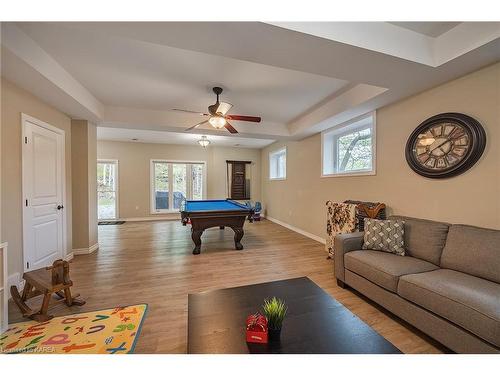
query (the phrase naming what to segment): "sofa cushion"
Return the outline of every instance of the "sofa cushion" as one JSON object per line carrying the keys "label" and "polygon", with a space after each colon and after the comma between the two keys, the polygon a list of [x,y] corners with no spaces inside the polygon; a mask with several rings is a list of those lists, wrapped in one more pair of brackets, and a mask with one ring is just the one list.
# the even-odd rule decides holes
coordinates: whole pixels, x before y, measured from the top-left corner
{"label": "sofa cushion", "polygon": [[451,225],[446,243],[441,259],[441,267],[463,272],[495,282],[500,284],[500,230],[495,230],[463,225]]}
{"label": "sofa cushion", "polygon": [[405,254],[430,262],[439,266],[442,252],[445,245],[449,227],[450,225],[446,223],[408,217],[400,216],[391,216],[390,219],[405,220],[404,230],[405,229],[404,237],[405,249]]}
{"label": "sofa cushion", "polygon": [[474,334],[495,345],[500,347],[500,285],[492,282],[463,273],[447,269],[440,269],[429,272],[402,276],[399,282],[397,291],[400,296],[434,313],[443,317]]}
{"label": "sofa cushion", "polygon": [[405,255],[404,242],[404,221],[400,220],[381,220],[369,218],[364,219],[364,240],[362,248],[367,249],[383,251],[392,253],[403,256]]}
{"label": "sofa cushion", "polygon": [[370,250],[359,250],[346,253],[344,256],[345,268],[359,275],[384,288],[393,292],[397,291],[398,280],[401,275],[424,272],[438,269],[438,267],[428,262],[416,258],[399,256],[394,254]]}

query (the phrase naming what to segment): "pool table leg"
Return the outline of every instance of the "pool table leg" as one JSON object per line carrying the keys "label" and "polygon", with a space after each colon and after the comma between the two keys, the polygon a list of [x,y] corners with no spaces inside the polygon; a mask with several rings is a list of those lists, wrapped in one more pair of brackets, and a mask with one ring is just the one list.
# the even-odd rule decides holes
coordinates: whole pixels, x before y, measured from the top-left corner
{"label": "pool table leg", "polygon": [[193,254],[195,255],[200,254],[201,248],[201,236],[203,232],[203,230],[192,230],[192,239],[195,244],[195,248],[193,250]]}
{"label": "pool table leg", "polygon": [[236,250],[243,250],[243,246],[240,242],[244,234],[244,232],[243,228],[231,228],[233,229],[235,233],[234,237],[235,245]]}

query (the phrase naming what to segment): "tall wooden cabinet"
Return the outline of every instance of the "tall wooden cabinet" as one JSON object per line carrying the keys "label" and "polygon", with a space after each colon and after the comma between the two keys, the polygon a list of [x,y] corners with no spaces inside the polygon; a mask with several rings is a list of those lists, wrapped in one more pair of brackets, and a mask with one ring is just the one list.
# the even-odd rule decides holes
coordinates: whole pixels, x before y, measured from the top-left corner
{"label": "tall wooden cabinet", "polygon": [[226,160],[227,165],[228,185],[228,194],[230,199],[237,200],[250,200],[250,189],[248,177],[246,173],[247,169],[247,165],[251,165],[251,161],[244,161]]}

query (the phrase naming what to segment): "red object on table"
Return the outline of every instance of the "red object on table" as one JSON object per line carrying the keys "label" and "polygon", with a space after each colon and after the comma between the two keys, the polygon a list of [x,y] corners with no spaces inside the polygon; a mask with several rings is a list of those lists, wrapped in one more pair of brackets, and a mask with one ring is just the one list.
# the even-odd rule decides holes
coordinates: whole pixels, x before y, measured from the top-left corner
{"label": "red object on table", "polygon": [[246,320],[246,341],[252,343],[264,343],[262,344],[268,343],[268,332],[267,321],[266,317],[259,313],[254,313],[256,314],[249,315]]}

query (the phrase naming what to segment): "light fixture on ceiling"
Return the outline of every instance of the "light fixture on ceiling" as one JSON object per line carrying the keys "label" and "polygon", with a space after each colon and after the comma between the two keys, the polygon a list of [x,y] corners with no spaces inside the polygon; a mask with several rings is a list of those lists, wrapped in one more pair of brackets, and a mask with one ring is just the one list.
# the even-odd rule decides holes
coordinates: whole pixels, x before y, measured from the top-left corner
{"label": "light fixture on ceiling", "polygon": [[211,143],[207,138],[206,136],[202,136],[200,140],[198,140],[198,143],[204,148],[205,148]]}
{"label": "light fixture on ceiling", "polygon": [[218,116],[213,116],[209,118],[209,122],[214,128],[219,129],[220,129],[225,126],[227,122],[225,118],[217,115]]}

